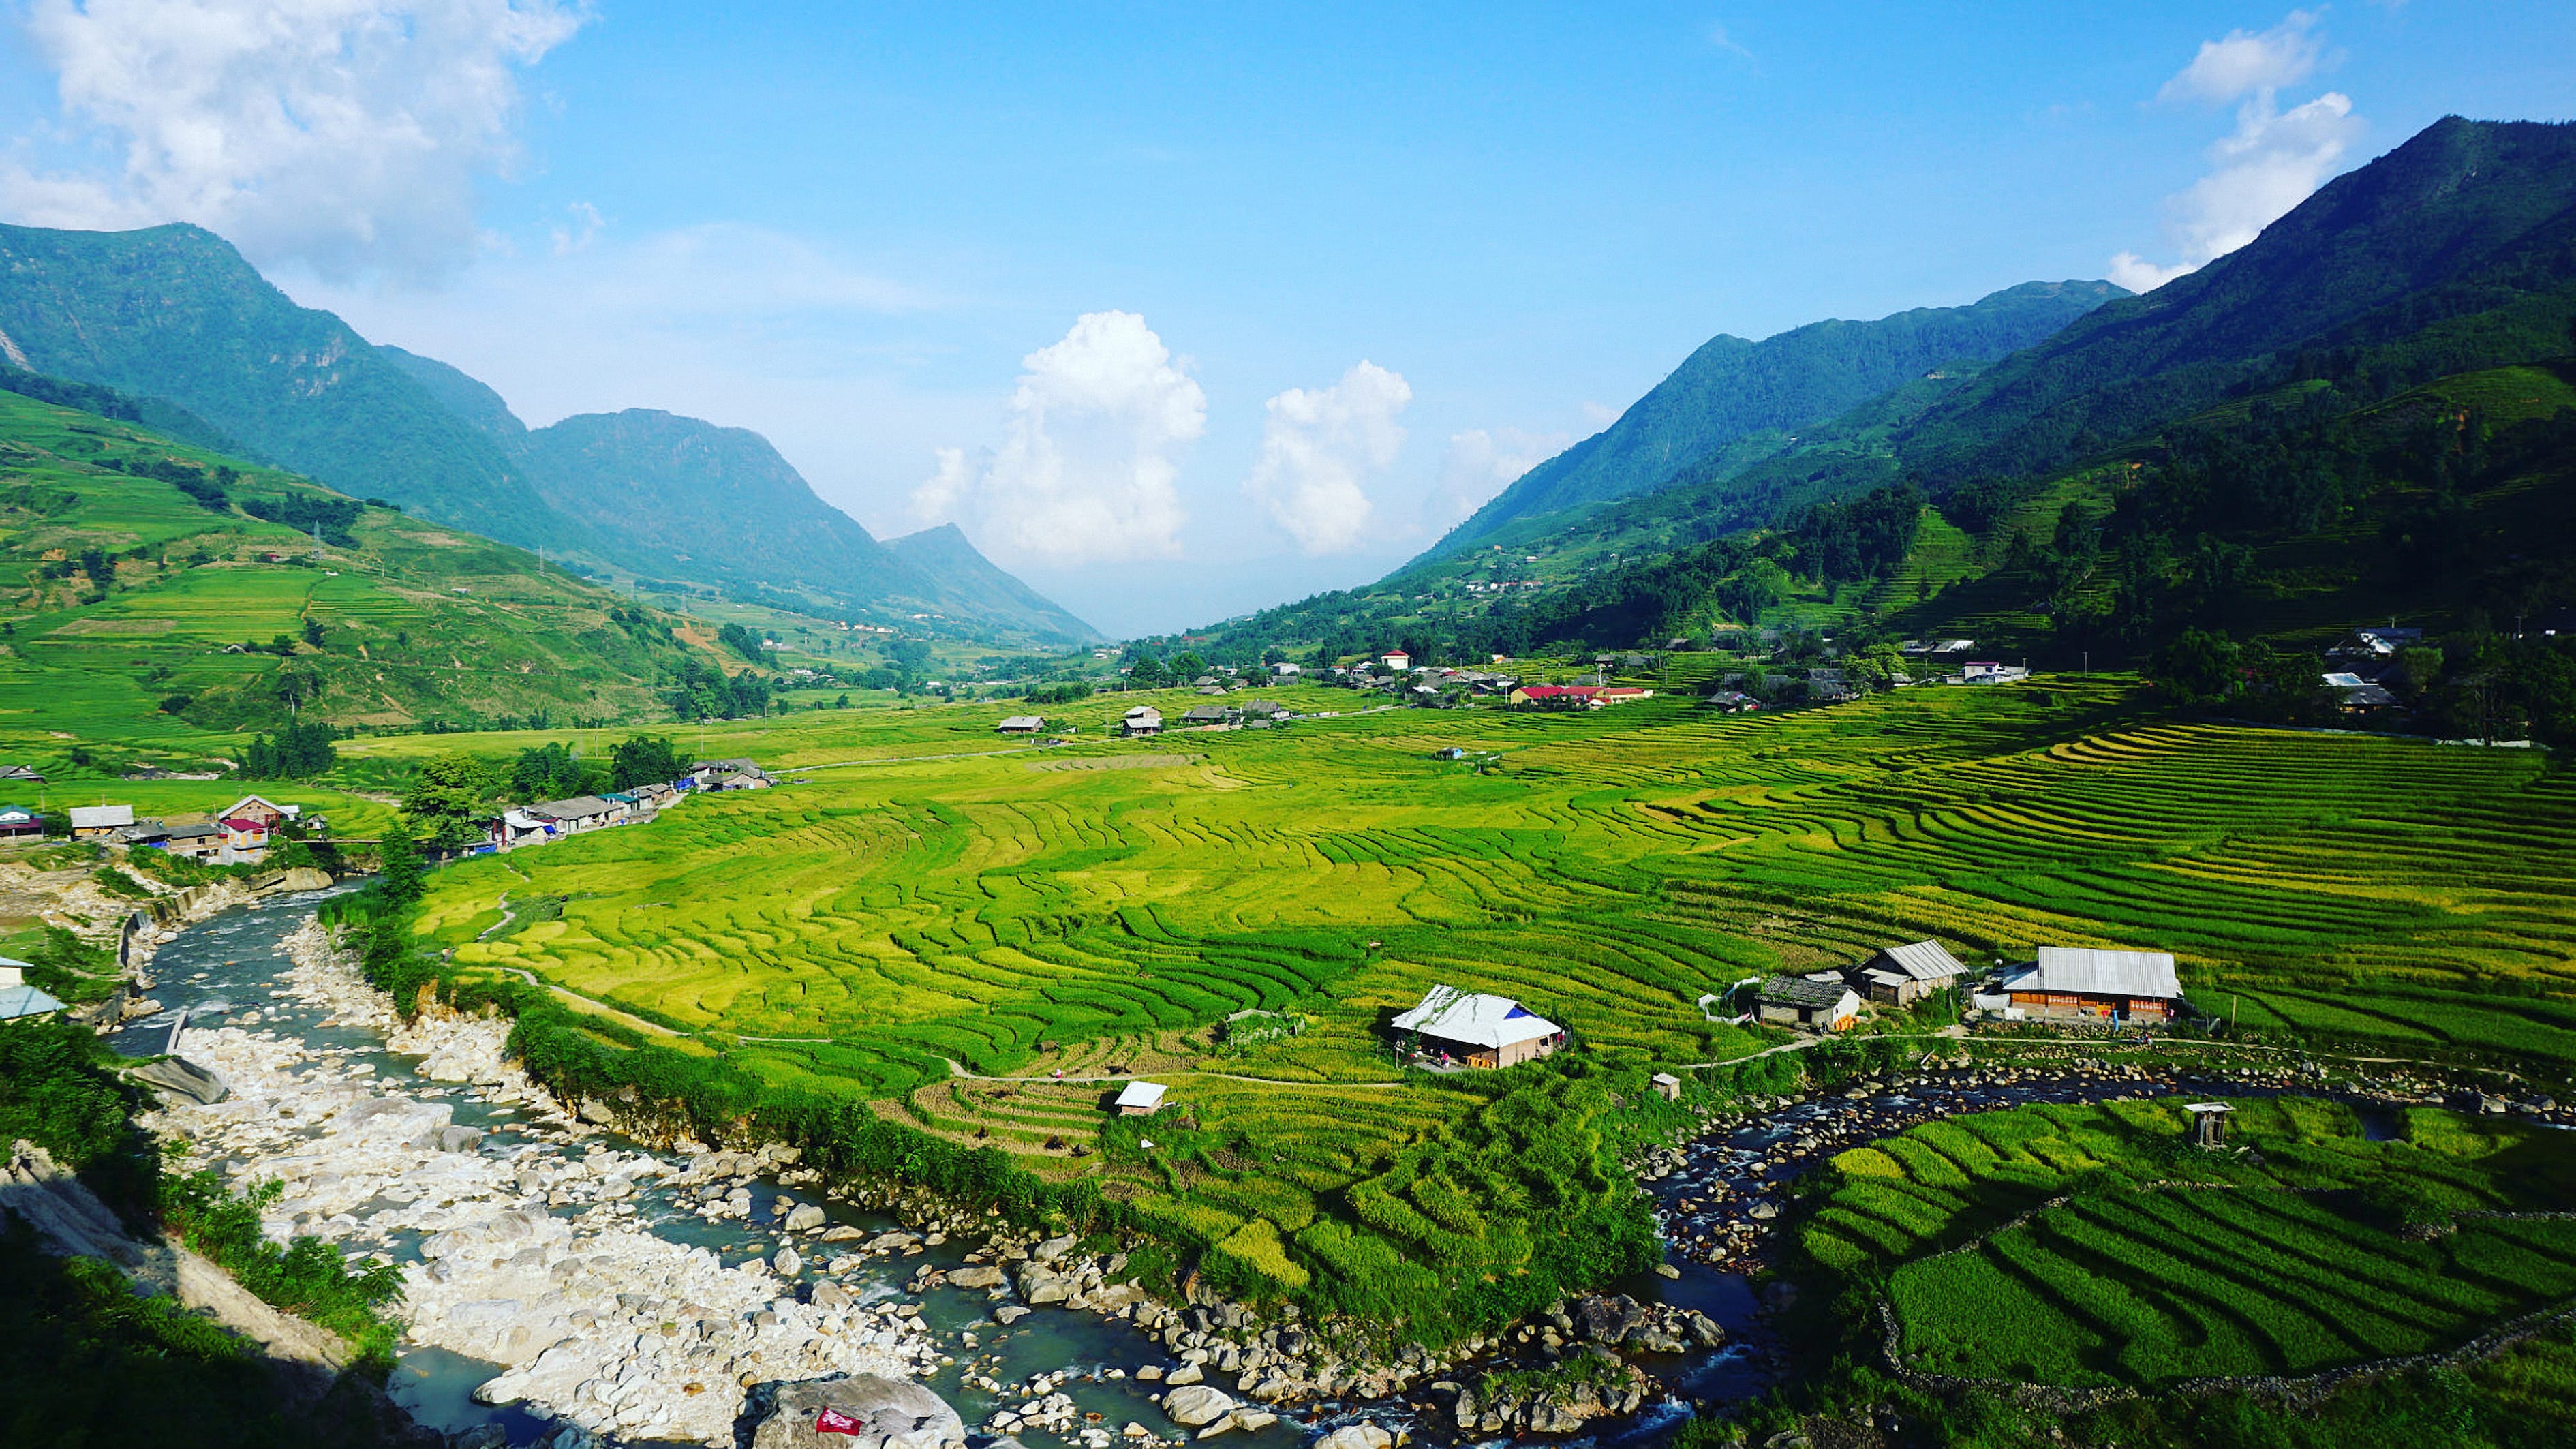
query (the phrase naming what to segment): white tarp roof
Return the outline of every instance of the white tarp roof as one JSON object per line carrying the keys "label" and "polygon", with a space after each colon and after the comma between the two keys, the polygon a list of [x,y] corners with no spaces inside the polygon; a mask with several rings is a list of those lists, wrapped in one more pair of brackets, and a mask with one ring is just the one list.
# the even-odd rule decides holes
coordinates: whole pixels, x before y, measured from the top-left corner
{"label": "white tarp roof", "polygon": [[1457,1042],[1496,1048],[1559,1033],[1561,1027],[1529,1012],[1513,999],[1462,991],[1446,985],[1433,987],[1416,1007],[1393,1018],[1394,1027]]}
{"label": "white tarp roof", "polygon": [[2179,999],[2182,995],[2170,953],[2045,947],[2038,951],[2036,961],[2008,973],[2002,985],[2009,992],[2077,993]]}
{"label": "white tarp roof", "polygon": [[45,1014],[63,1009],[64,1003],[38,988],[24,984],[0,989],[0,1020],[9,1020]]}
{"label": "white tarp roof", "polygon": [[1168,1090],[1164,1085],[1140,1081],[1132,1081],[1123,1088],[1114,1104],[1120,1108],[1139,1107],[1151,1108],[1160,1106]]}
{"label": "white tarp roof", "polygon": [[72,826],[76,829],[105,828],[131,825],[135,821],[131,804],[72,807],[69,813]]}

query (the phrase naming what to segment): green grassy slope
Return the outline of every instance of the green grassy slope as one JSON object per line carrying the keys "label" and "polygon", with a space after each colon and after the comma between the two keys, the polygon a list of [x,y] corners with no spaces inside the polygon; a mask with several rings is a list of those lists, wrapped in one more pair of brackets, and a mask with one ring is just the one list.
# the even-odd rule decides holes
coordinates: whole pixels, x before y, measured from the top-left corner
{"label": "green grassy slope", "polygon": [[[222,731],[283,724],[291,707],[332,722],[390,724],[506,713],[646,719],[666,714],[653,691],[685,651],[665,617],[550,568],[526,552],[381,508],[365,507],[293,476],[174,442],[132,424],[0,392],[0,573],[8,589],[0,650],[0,735],[52,756],[51,731],[202,759],[227,749]],[[242,511],[279,500],[342,511],[350,521],[326,529],[330,542]],[[166,480],[123,470],[173,464],[208,486],[222,467],[236,470],[217,511]]]}
{"label": "green grassy slope", "polygon": [[561,547],[592,541],[586,526],[551,511],[504,455],[331,313],[297,307],[221,239],[195,226],[170,225],[116,234],[0,226],[0,325],[35,371],[176,402],[262,456],[357,496],[382,496],[435,519],[514,542]]}

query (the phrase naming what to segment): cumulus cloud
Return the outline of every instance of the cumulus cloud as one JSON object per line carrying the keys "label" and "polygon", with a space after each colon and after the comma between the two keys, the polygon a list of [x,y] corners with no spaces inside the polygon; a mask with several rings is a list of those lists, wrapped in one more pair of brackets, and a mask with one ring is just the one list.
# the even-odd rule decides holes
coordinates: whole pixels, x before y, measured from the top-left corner
{"label": "cumulus cloud", "polygon": [[0,166],[0,204],[23,223],[80,228],[122,228],[184,219],[220,232],[261,263],[299,261],[327,277],[382,271],[416,279],[441,275],[472,259],[479,245],[473,194],[477,178],[507,171],[515,157],[520,73],[575,33],[587,14],[562,0],[35,0],[24,26],[37,54],[56,75],[65,132],[116,154],[105,167],[38,170],[19,158]]}
{"label": "cumulus cloud", "polygon": [[1205,431],[1206,397],[1139,314],[1110,311],[1082,315],[1061,341],[1028,355],[1012,399],[1002,445],[972,455],[958,448],[937,449],[938,471],[913,494],[915,511],[925,522],[972,521],[981,537],[1007,554],[1061,565],[1180,555],[1178,531],[1186,517],[1176,491],[1177,453]]}
{"label": "cumulus cloud", "polygon": [[2158,94],[2159,101],[2197,101],[2210,105],[2223,105],[2249,95],[2294,85],[2314,73],[2324,59],[2323,37],[2317,33],[2318,13],[2301,10],[2292,12],[2278,25],[2260,34],[2239,29],[2218,40],[2204,41],[2192,62],[2163,85]]}
{"label": "cumulus cloud", "polygon": [[2110,279],[2134,291],[2149,291],[2251,242],[2265,227],[2300,204],[2331,176],[2366,127],[2347,96],[2330,91],[2283,111],[2278,89],[2310,76],[2326,59],[2314,14],[2299,10],[2272,29],[2258,34],[2235,30],[2222,40],[2205,42],[2194,60],[2160,89],[2159,100],[2223,104],[2240,100],[2234,130],[2208,148],[2208,174],[2165,201],[2164,237],[2179,262],[2158,264],[2128,250],[2112,258]]}
{"label": "cumulus cloud", "polygon": [[1396,419],[1413,398],[1410,386],[1399,374],[1362,359],[1328,389],[1289,389],[1267,400],[1261,455],[1241,487],[1311,555],[1344,552],[1362,543],[1374,507],[1363,484],[1392,464],[1407,435]]}
{"label": "cumulus cloud", "polygon": [[1440,476],[1430,501],[1437,526],[1444,528],[1465,518],[1528,471],[1566,448],[1573,439],[1564,433],[1535,433],[1512,427],[1473,429],[1451,434],[1444,456]]}

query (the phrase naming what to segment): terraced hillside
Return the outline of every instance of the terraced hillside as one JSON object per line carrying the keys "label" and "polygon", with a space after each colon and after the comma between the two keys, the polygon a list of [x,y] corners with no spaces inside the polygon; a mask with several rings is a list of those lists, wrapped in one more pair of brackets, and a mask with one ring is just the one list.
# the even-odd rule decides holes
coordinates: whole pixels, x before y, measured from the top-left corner
{"label": "terraced hillside", "polygon": [[2412,1108],[2373,1141],[2351,1108],[2310,1100],[2236,1102],[2228,1152],[2185,1147],[2183,1113],[2166,1102],[2023,1108],[1932,1123],[1838,1157],[1802,1242],[1821,1266],[1887,1296],[1908,1361],[1952,1376],[2091,1385],[2143,1385],[2216,1376],[2296,1374],[2453,1347],[2504,1319],[2576,1296],[2576,1223],[2563,1210],[2576,1183],[2576,1145],[2540,1128]]}
{"label": "terraced hillside", "polygon": [[[2576,1077],[2567,894],[2576,883],[2576,788],[2536,754],[2155,722],[2125,680],[2057,680],[2001,690],[1922,689],[1795,715],[1718,718],[1666,699],[1581,717],[1411,711],[1033,751],[990,741],[991,709],[777,722],[707,742],[800,766],[804,781],[770,792],[695,800],[657,822],[439,872],[420,929],[464,966],[522,970],[685,1035],[779,1101],[852,1101],[1060,1177],[1092,1179],[1202,1246],[1229,1245],[1283,1284],[1397,1258],[1471,1278],[1509,1271],[1550,1207],[1509,1160],[1531,1144],[1492,1081],[1403,1074],[1378,1044],[1386,1017],[1441,981],[1515,996],[1615,1063],[1676,1065],[1739,1057],[1763,1043],[1703,1018],[1694,1001],[1758,971],[1843,960],[1873,943],[1938,935],[1971,961],[2047,943],[2170,948],[2202,1001],[2257,1031],[2422,1057],[2514,1059],[2552,1081]],[[1169,1083],[1179,1111],[1138,1124],[1101,1110],[1124,1072]],[[1576,1078],[1554,1112],[1579,1128],[1606,1104]],[[1494,754],[1493,764],[1433,759],[1448,744]]]}

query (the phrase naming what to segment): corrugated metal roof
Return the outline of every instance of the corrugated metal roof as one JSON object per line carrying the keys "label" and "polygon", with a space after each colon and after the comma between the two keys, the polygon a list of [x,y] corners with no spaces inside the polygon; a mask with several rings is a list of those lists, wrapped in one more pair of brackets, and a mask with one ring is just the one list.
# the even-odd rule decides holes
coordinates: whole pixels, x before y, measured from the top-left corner
{"label": "corrugated metal roof", "polygon": [[65,1004],[37,987],[22,985],[0,989],[0,1021],[40,1015],[63,1009]]}
{"label": "corrugated metal roof", "polygon": [[2046,947],[2039,949],[2036,961],[2007,973],[2002,986],[2009,992],[2066,993],[2179,999],[2182,995],[2170,953]]}
{"label": "corrugated metal roof", "polygon": [[1416,1007],[1396,1016],[1392,1023],[1396,1029],[1414,1031],[1446,1040],[1488,1047],[1500,1047],[1556,1034],[1562,1028],[1530,1012],[1510,998],[1464,992],[1454,986],[1434,986]]}
{"label": "corrugated metal roof", "polygon": [[1139,1081],[1127,1083],[1116,1100],[1115,1105],[1122,1108],[1133,1107],[1156,1107],[1161,1104],[1168,1090],[1164,1085]]}
{"label": "corrugated metal roof", "polygon": [[129,804],[72,807],[69,812],[71,823],[74,829],[109,828],[130,825],[134,822],[133,807]]}
{"label": "corrugated metal roof", "polygon": [[1928,940],[1884,948],[1881,954],[1899,970],[1918,981],[1944,980],[1961,973],[1965,968],[1936,941]]}

